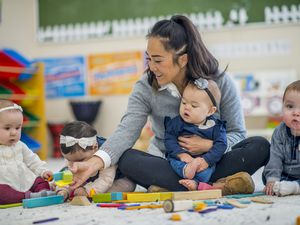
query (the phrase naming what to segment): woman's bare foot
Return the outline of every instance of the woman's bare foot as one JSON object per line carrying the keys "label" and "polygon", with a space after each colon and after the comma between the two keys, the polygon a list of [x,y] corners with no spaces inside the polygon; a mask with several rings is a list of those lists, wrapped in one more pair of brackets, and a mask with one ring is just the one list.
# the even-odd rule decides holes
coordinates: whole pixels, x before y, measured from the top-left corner
{"label": "woman's bare foot", "polygon": [[190,191],[192,191],[197,190],[198,184],[195,180],[186,179],[183,179],[179,180],[179,183],[184,186]]}
{"label": "woman's bare foot", "polygon": [[193,179],[195,175],[196,171],[197,173],[198,165],[199,167],[198,161],[197,159],[193,159],[189,164],[188,162],[184,168],[184,174],[185,178],[189,179]]}

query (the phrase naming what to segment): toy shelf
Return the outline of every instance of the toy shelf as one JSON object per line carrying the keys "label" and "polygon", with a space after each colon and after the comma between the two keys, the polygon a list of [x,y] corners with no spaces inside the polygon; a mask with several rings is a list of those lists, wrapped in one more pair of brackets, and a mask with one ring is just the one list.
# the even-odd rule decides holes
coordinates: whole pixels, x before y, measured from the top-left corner
{"label": "toy shelf", "polygon": [[25,142],[31,150],[37,153],[43,161],[47,158],[47,132],[45,109],[45,101],[44,78],[44,67],[43,63],[38,63],[27,65],[21,68],[17,65],[9,66],[2,66],[1,56],[0,59],[0,99],[7,99],[13,101],[22,106],[24,113],[24,121],[21,140]]}

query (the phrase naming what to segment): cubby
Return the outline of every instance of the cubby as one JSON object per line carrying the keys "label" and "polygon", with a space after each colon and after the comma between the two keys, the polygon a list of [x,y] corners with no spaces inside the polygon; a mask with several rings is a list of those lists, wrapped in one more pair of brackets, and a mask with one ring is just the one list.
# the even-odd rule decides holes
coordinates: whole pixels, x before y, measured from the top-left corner
{"label": "cubby", "polygon": [[39,155],[42,160],[47,159],[47,134],[45,110],[44,65],[43,63],[32,63],[23,58],[18,53],[11,50],[6,51],[1,49],[0,56],[0,99],[8,99],[22,106],[24,116],[24,120],[21,140],[28,145],[31,150]]}

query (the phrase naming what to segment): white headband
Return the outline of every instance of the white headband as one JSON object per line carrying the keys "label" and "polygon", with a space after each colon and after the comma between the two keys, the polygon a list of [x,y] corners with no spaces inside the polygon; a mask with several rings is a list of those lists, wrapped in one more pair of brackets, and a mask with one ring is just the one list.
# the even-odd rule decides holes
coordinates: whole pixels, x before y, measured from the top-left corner
{"label": "white headband", "polygon": [[0,113],[1,112],[8,110],[16,109],[21,111],[22,113],[23,111],[22,107],[16,104],[13,104],[15,105],[5,107],[0,109]]}
{"label": "white headband", "polygon": [[86,147],[91,146],[95,144],[97,144],[97,137],[96,135],[92,137],[86,137],[80,138],[78,139],[71,136],[66,136],[60,135],[60,144],[65,144],[67,148],[68,147],[72,146],[76,144],[77,144],[84,149],[86,149]]}

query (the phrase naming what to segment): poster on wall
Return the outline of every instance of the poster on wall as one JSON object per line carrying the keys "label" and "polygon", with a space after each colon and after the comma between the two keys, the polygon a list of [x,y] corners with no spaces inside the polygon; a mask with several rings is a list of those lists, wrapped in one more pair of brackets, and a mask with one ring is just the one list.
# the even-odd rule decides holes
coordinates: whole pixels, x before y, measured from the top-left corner
{"label": "poster on wall", "polygon": [[144,56],[144,52],[140,51],[135,51],[133,52],[120,52],[116,53],[96,54],[88,56],[88,89],[90,95],[108,95],[129,94],[131,91],[136,81],[140,78],[143,73],[145,69]]}
{"label": "poster on wall", "polygon": [[45,58],[35,60],[40,61],[44,63],[45,67],[46,97],[49,98],[74,97],[83,96],[86,94],[86,79],[85,70],[86,72],[85,58],[82,56],[76,56],[72,57],[52,58]]}
{"label": "poster on wall", "polygon": [[240,93],[242,101],[242,105],[245,115],[251,116],[280,115],[282,108],[282,97],[286,86],[297,79],[297,74],[295,70],[278,70],[274,71],[270,70],[270,71],[244,72],[236,73],[232,74],[233,78]]}

